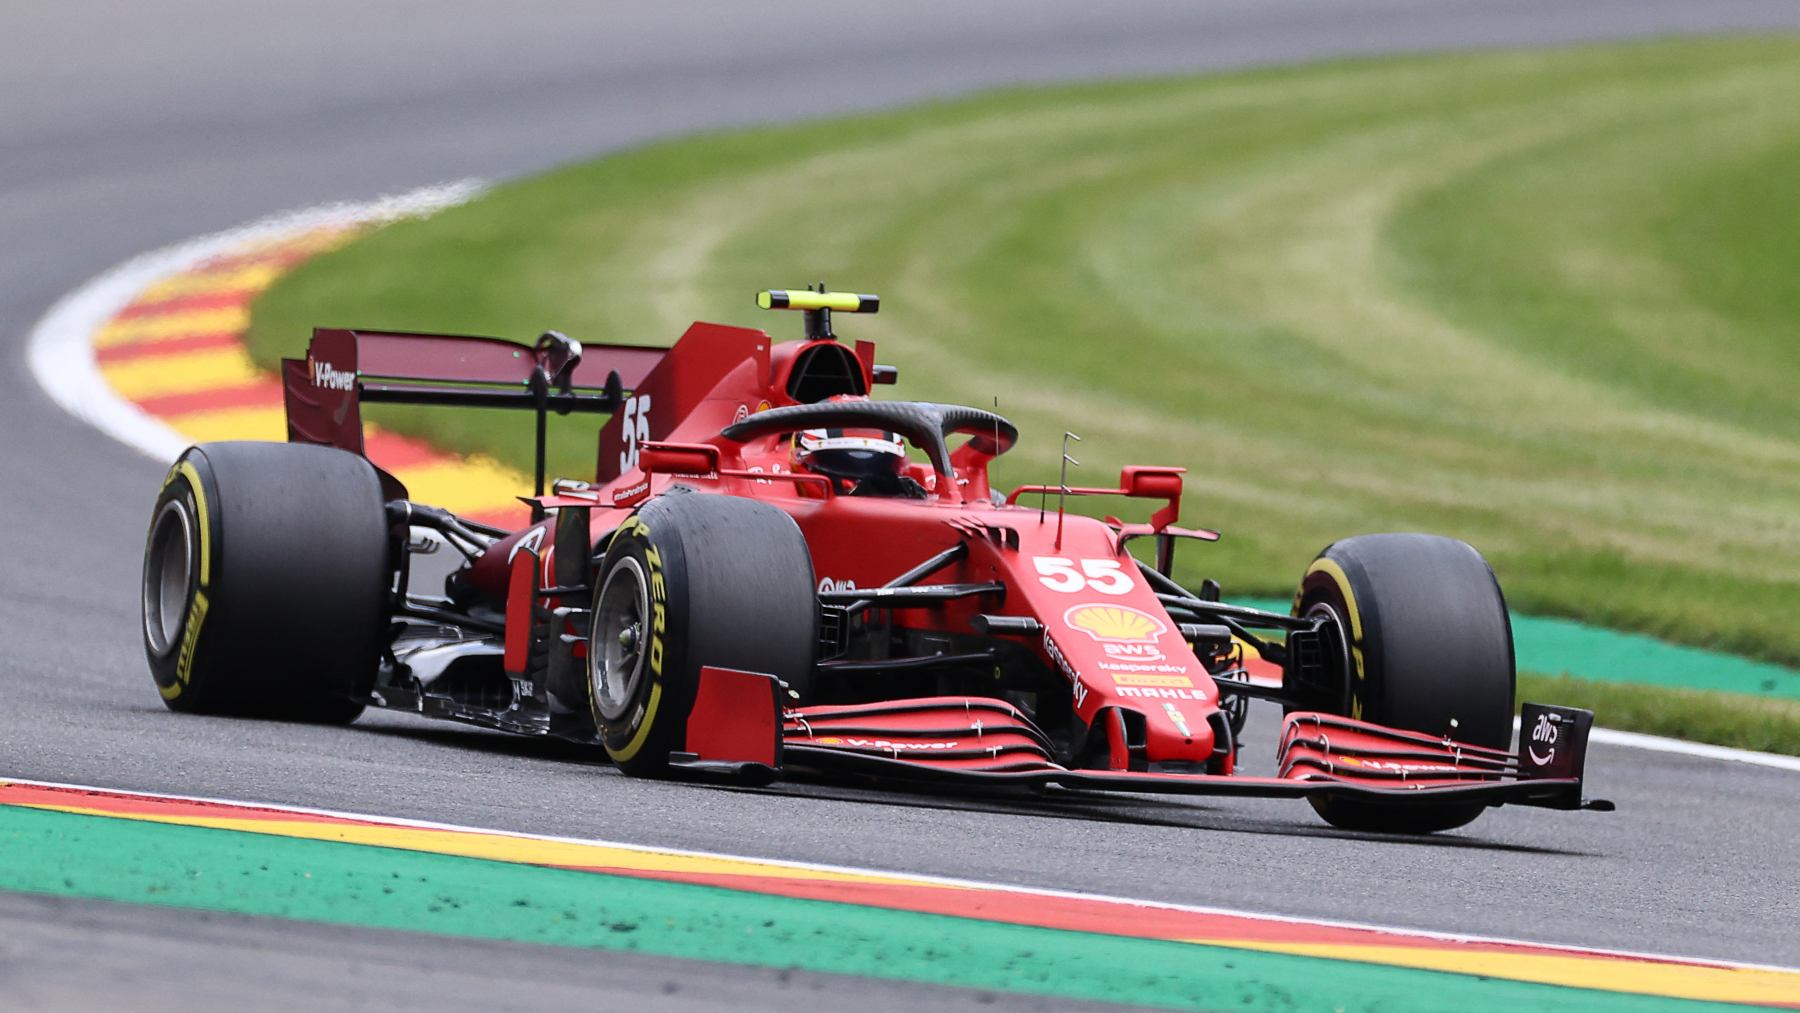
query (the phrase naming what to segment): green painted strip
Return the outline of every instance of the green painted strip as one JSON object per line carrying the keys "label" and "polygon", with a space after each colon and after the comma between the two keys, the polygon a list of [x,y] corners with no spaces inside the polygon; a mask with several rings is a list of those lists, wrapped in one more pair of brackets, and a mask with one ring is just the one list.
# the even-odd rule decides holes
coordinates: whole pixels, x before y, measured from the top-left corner
{"label": "green painted strip", "polygon": [[[1522,670],[1569,676],[1585,680],[1724,692],[1746,695],[1800,700],[1800,671],[1776,664],[1666,642],[1646,635],[1617,632],[1565,619],[1515,615],[1512,619],[1518,668]],[[1291,603],[1286,599],[1242,599],[1244,604],[1286,612]]]}
{"label": "green painted strip", "polygon": [[1519,668],[1599,681],[1644,684],[1800,700],[1800,671],[1778,665],[1661,641],[1645,635],[1616,632],[1562,619],[1514,616],[1515,646]]}
{"label": "green painted strip", "polygon": [[626,950],[678,957],[1187,1009],[1424,1011],[1450,1008],[1527,1010],[1678,1011],[1735,1007],[1172,942],[1133,939],[746,893],[723,889],[328,842],[5,807],[0,810],[0,889],[607,950]]}

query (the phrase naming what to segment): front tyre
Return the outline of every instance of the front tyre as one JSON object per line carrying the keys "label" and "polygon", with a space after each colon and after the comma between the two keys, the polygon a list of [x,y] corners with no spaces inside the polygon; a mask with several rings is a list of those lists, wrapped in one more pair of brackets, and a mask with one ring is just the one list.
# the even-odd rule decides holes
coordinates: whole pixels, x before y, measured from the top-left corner
{"label": "front tyre", "polygon": [[[1391,727],[1437,735],[1504,750],[1510,746],[1515,682],[1514,654],[1508,611],[1492,569],[1473,547],[1455,539],[1423,534],[1378,534],[1343,539],[1325,548],[1305,572],[1295,603],[1295,615],[1324,617],[1340,631],[1349,683],[1349,716]],[[1332,825],[1348,829],[1406,833],[1429,833],[1467,825],[1486,808],[1480,804],[1414,805],[1314,798],[1315,809]]]}
{"label": "front tyre", "polygon": [[334,723],[347,722],[359,715],[379,662],[391,571],[387,525],[380,481],[368,460],[335,448],[283,443],[230,442],[199,445],[184,452],[169,473],[154,507],[146,547],[142,589],[143,629],[147,660],[161,698],[174,711]]}
{"label": "front tyre", "polygon": [[818,608],[810,552],[792,518],[768,504],[722,495],[665,495],[645,505],[615,531],[596,577],[588,653],[588,682],[591,713],[607,753],[624,772],[636,776],[657,776],[667,771],[670,753],[682,750],[701,667],[709,666],[772,674],[805,701],[816,657]]}

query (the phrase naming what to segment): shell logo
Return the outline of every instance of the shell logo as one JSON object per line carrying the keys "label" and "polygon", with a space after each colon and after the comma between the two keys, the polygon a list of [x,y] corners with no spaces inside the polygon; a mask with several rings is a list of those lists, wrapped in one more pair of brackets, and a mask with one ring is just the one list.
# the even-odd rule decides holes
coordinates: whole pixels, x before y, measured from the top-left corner
{"label": "shell logo", "polygon": [[1101,642],[1154,644],[1166,630],[1166,625],[1160,620],[1143,612],[1126,606],[1107,604],[1083,604],[1071,608],[1064,614],[1064,622],[1070,627],[1081,631]]}

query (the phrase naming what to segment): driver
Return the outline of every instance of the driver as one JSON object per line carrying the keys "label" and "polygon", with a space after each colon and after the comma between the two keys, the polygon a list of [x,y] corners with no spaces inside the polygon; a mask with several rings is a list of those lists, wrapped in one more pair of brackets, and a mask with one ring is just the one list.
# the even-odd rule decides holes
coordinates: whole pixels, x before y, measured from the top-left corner
{"label": "driver", "polygon": [[897,434],[877,429],[810,429],[795,434],[793,455],[796,467],[831,478],[840,492],[859,495],[923,499],[928,496],[925,487],[905,473],[907,460],[904,442]]}

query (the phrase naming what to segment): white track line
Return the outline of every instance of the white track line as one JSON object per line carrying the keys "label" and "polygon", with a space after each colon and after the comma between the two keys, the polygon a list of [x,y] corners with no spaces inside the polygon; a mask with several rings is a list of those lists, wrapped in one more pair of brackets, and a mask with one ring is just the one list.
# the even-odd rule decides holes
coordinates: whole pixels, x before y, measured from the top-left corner
{"label": "white track line", "polygon": [[[148,285],[248,243],[333,224],[358,224],[425,215],[470,200],[484,189],[485,183],[471,179],[433,186],[368,202],[330,204],[274,215],[241,227],[189,240],[135,257],[94,278],[58,301],[35,326],[29,340],[28,361],[35,380],[62,408],[122,442],[164,463],[174,460],[190,443],[178,432],[115,393],[100,374],[93,356],[92,336]],[[1720,759],[1800,772],[1800,758],[1685,742],[1681,740],[1594,728],[1592,742],[1711,759]]]}
{"label": "white track line", "polygon": [[1644,734],[1595,727],[1590,734],[1590,742],[1644,750],[1686,755],[1700,758],[1740,762],[1800,773],[1800,757],[1751,751]]}
{"label": "white track line", "polygon": [[1416,937],[1454,943],[1502,944],[1552,950],[1562,953],[1596,955],[1703,966],[1796,973],[1800,968],[1625,950],[1536,942],[1509,938],[1387,926],[1356,922],[1280,915],[1226,908],[1154,901],[1085,892],[1032,887],[893,870],[769,858],[594,839],[493,829],[310,807],[111,788],[0,776],[0,784],[15,784],[187,802],[195,802],[353,820],[410,828],[499,836],[538,841],[607,847],[641,854],[729,860],[808,871],[894,878],[931,885],[1117,904],[1205,915],[1228,916],[1260,921],[1348,929]]}
{"label": "white track line", "polygon": [[246,244],[331,225],[363,224],[423,215],[467,201],[483,189],[483,182],[465,179],[366,202],[329,204],[274,215],[240,227],[190,240],[137,256],[99,275],[59,300],[35,325],[28,341],[28,363],[35,380],[61,407],[123,443],[165,463],[174,460],[191,442],[166,424],[118,395],[103,378],[94,360],[92,341],[96,332],[150,284]]}

